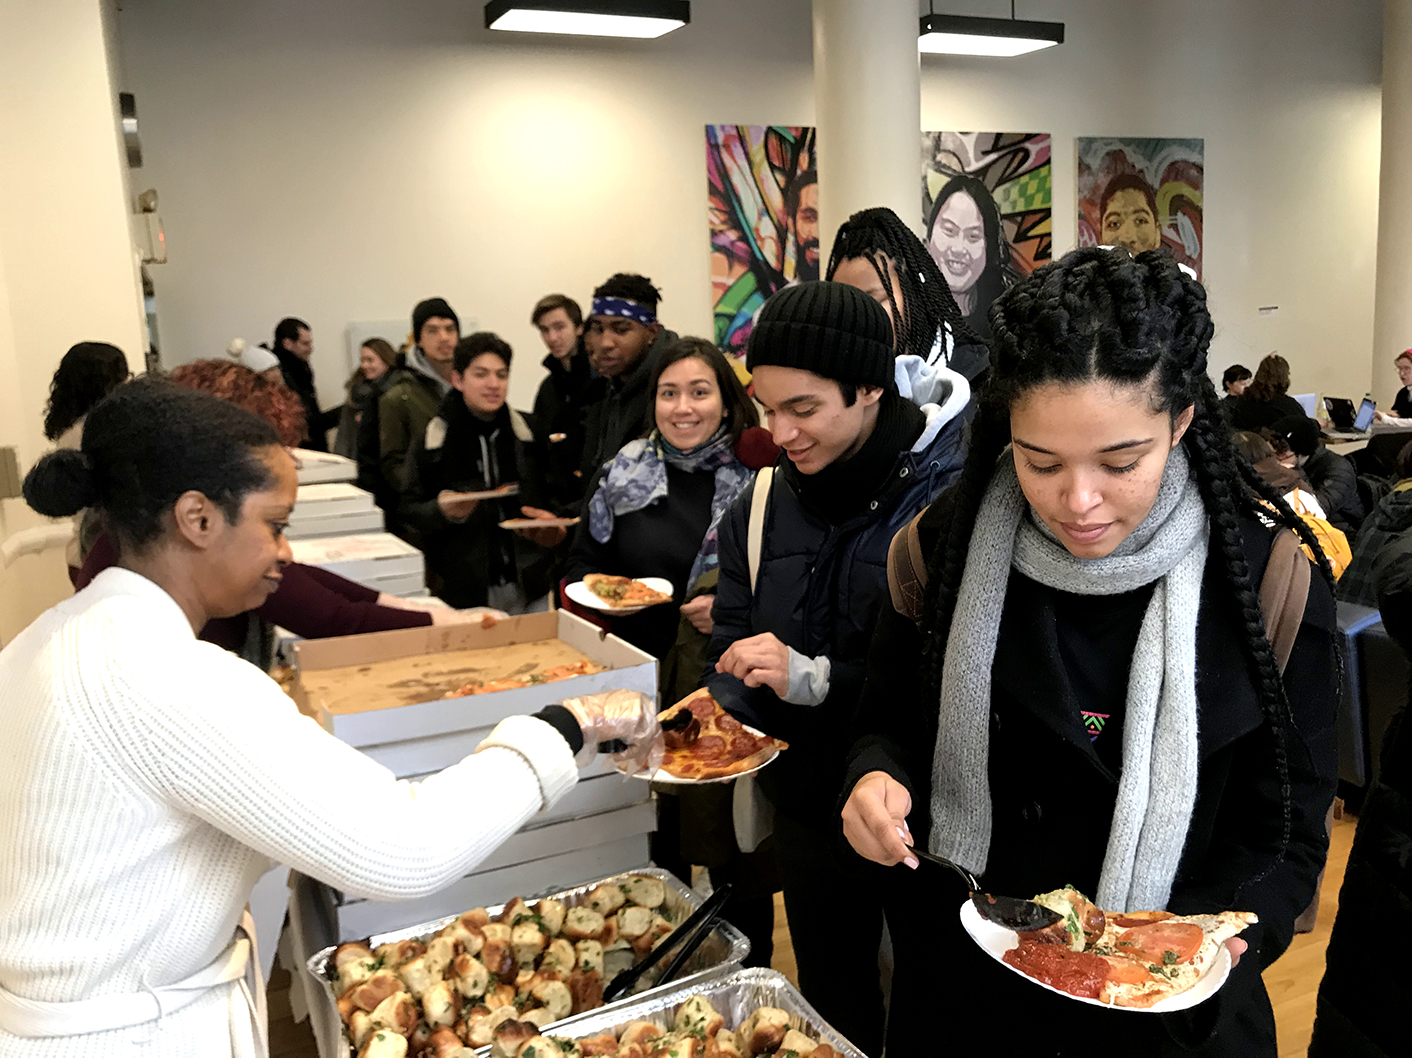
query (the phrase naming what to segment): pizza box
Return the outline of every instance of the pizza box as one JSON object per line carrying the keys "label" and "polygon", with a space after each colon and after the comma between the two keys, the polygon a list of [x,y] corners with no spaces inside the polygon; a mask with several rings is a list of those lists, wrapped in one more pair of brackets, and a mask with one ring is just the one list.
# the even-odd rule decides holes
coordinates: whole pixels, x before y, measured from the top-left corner
{"label": "pizza box", "polygon": [[369,510],[330,515],[304,515],[297,522],[292,518],[284,534],[290,541],[334,537],[344,535],[381,534],[385,529],[384,512],[374,506]]}
{"label": "pizza box", "polygon": [[371,588],[395,595],[413,595],[425,590],[424,559],[419,550],[392,534],[381,532],[290,541],[294,561],[323,568]]}
{"label": "pizza box", "polygon": [[[656,698],[657,660],[564,610],[508,618],[485,630],[476,625],[435,626],[293,643],[292,651],[297,672],[291,692],[301,711],[405,780],[415,781],[461,761],[507,716],[530,713],[567,697],[619,688],[637,690]],[[401,927],[440,914],[451,914],[513,891],[534,891],[644,865],[648,860],[648,836],[657,826],[649,785],[620,776],[608,757],[599,757],[580,770],[580,782],[549,809],[536,816],[471,873],[442,892],[418,901],[389,903],[335,898],[337,929],[347,938]],[[450,699],[440,695],[474,678],[489,679],[576,660],[584,656],[609,667],[604,672],[515,689]]]}
{"label": "pizza box", "polygon": [[355,461],[332,453],[318,452],[297,448],[290,451],[295,460],[298,484],[302,485],[332,482],[351,482],[357,479],[357,465]]}
{"label": "pizza box", "polygon": [[332,482],[298,486],[297,501],[290,517],[291,524],[312,517],[323,517],[369,511],[377,508],[372,493],[345,482]]}
{"label": "pizza box", "polygon": [[[298,674],[294,694],[300,709],[338,737],[382,760],[400,777],[432,772],[459,760],[475,747],[434,747],[428,740],[451,738],[461,744],[510,715],[528,713],[568,697],[615,689],[637,690],[656,698],[657,659],[565,610],[511,617],[488,629],[473,625],[431,626],[299,642],[293,648]],[[586,657],[607,667],[604,672],[521,688],[450,699],[442,695],[472,680],[488,680],[574,661]]]}

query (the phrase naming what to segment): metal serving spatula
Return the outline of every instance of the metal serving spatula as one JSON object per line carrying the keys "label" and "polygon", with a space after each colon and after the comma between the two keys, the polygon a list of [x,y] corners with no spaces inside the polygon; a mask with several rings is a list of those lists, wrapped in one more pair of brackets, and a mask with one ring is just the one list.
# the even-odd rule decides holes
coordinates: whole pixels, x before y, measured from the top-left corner
{"label": "metal serving spatula", "polygon": [[1042,929],[1061,921],[1061,915],[1030,900],[982,893],[978,881],[970,871],[958,864],[913,847],[910,851],[921,860],[950,869],[958,873],[966,883],[972,903],[982,917],[996,924],[1017,932],[1025,932]]}

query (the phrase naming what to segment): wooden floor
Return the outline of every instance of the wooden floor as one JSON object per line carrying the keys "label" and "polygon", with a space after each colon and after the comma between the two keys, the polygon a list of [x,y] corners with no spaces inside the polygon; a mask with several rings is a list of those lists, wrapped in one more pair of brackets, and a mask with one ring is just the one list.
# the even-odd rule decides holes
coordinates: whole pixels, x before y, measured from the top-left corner
{"label": "wooden floor", "polygon": [[[1328,865],[1322,889],[1317,928],[1311,933],[1297,937],[1288,952],[1263,974],[1276,1016],[1280,1058],[1304,1058],[1312,1031],[1317,990],[1324,968],[1324,953],[1337,909],[1337,902],[1356,822],[1351,815],[1335,822]],[[295,1024],[290,1015],[288,998],[289,976],[277,965],[269,983],[271,1058],[312,1058],[315,1054],[314,1041],[306,1023]],[[782,899],[777,893],[773,967],[797,983],[797,971]]]}

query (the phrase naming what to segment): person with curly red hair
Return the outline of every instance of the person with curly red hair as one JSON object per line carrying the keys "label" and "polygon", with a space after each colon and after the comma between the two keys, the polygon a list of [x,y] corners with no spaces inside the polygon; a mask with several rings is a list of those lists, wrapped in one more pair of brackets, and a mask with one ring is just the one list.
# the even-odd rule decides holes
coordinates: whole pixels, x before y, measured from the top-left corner
{"label": "person with curly red hair", "polygon": [[283,445],[296,448],[304,436],[306,423],[303,404],[297,394],[284,384],[272,382],[254,371],[236,362],[205,359],[182,365],[170,372],[169,379],[177,384],[204,392],[230,402],[265,419],[274,427]]}

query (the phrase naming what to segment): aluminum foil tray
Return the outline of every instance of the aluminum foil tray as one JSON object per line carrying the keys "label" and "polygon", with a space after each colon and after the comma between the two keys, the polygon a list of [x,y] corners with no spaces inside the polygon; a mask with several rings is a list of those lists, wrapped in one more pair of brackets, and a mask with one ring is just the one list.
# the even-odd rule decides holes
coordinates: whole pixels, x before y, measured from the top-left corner
{"label": "aluminum foil tray", "polygon": [[[718,919],[715,926],[672,982],[662,987],[656,984],[656,977],[666,960],[647,974],[639,984],[634,994],[599,1009],[603,1011],[616,1010],[659,992],[672,992],[694,981],[714,975],[724,967],[739,966],[749,954],[750,944],[747,938],[726,921]],[[644,867],[566,889],[545,891],[521,897],[530,903],[543,898],[557,899],[572,907],[584,904],[589,892],[601,884],[619,882],[633,875],[647,876],[659,879],[665,884],[666,896],[659,913],[674,925],[681,925],[703,902],[701,897],[669,872],[658,867]],[[318,981],[333,1018],[340,1023],[333,984],[332,962],[336,945],[320,950],[308,960],[307,969]],[[448,917],[372,936],[368,941],[370,947],[411,938],[428,939],[459,916]],[[492,918],[500,914],[508,904],[508,900],[501,904],[486,907]],[[556,1024],[567,1024],[572,1018]]]}
{"label": "aluminum foil tray", "polygon": [[[831,1045],[843,1058],[869,1058],[863,1052],[825,1022],[783,974],[769,969],[727,969],[693,981],[683,980],[651,994],[638,995],[605,1007],[568,1018],[545,1030],[544,1035],[577,1040],[610,1032],[617,1036],[632,1021],[647,1020],[669,1029],[677,1009],[693,995],[705,996],[723,1017],[727,1028],[736,1029],[759,1007],[768,1006],[783,1010],[790,1015],[791,1025],[813,1039]],[[477,1050],[477,1055],[489,1055],[490,1047]]]}

